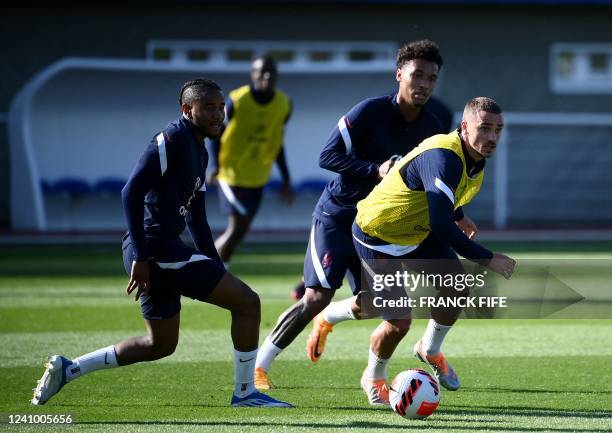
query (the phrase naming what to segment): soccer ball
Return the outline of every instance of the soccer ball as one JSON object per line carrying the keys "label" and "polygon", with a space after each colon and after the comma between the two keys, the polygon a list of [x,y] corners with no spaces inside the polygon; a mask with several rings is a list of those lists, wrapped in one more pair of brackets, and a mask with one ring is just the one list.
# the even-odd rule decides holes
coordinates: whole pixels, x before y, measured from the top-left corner
{"label": "soccer ball", "polygon": [[407,418],[425,418],[432,414],[439,405],[440,395],[440,387],[437,379],[429,373],[424,370],[418,369],[411,369],[399,373],[394,379],[390,388],[389,394],[389,398],[392,409],[401,416]]}

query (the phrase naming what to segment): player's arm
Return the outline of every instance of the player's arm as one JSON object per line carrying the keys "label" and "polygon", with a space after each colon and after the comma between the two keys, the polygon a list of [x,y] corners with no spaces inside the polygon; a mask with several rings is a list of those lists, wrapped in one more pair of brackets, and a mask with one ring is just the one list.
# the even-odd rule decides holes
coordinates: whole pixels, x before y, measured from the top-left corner
{"label": "player's arm", "polygon": [[435,235],[446,242],[460,255],[473,261],[487,262],[493,257],[493,253],[470,239],[459,229],[455,223],[454,192],[459,184],[462,174],[463,166],[459,157],[451,151],[444,149],[433,149],[422,154],[414,160],[414,166],[422,182],[423,188],[426,194],[429,207],[430,226]]}
{"label": "player's arm", "polygon": [[[284,148],[284,144],[281,144],[278,154],[277,153],[276,163],[282,178],[283,183],[279,192],[280,199],[290,205],[293,201],[293,191],[291,185],[291,181]],[[291,117],[293,109],[293,105],[291,100],[289,100],[289,109],[284,121],[285,126]]]}
{"label": "player's arm", "polygon": [[355,146],[365,140],[367,129],[368,128],[367,103],[360,103],[340,119],[328,139],[320,155],[319,162],[320,167],[340,174],[345,174],[360,177],[380,179],[379,169],[382,164],[361,160],[355,156],[356,152]]}
{"label": "player's arm", "polygon": [[478,227],[472,219],[464,214],[462,207],[459,207],[454,210],[453,217],[454,221],[462,232],[470,239],[474,239],[478,231]]}
{"label": "player's arm", "polygon": [[143,221],[144,221],[144,198],[148,191],[161,179],[163,168],[160,162],[158,146],[154,144],[150,144],[138,161],[122,191],[122,200],[129,233],[135,253],[133,260],[130,279],[126,291],[129,294],[138,287],[137,300],[141,292],[147,292],[149,285],[149,277],[148,256],[146,245]]}
{"label": "player's arm", "polygon": [[276,160],[277,165],[282,178],[283,182],[287,183],[290,182],[290,175],[288,167],[286,160],[286,154],[285,156],[284,146],[281,146],[278,153]]}
{"label": "player's arm", "polygon": [[[279,151],[277,155],[276,162],[280,173],[284,183],[290,185],[290,175],[288,167],[286,160],[286,157],[284,149],[284,144],[281,144]],[[285,126],[291,117],[293,109],[293,105],[291,99],[289,102],[289,109],[284,121]]]}
{"label": "player's arm", "polygon": [[215,247],[211,231],[207,220],[205,204],[205,193],[202,191],[197,191],[192,203],[190,212],[185,219],[190,234],[197,250],[208,257],[221,263],[223,263]]}
{"label": "player's arm", "polygon": [[290,205],[293,201],[293,191],[292,191],[290,175],[285,155],[284,146],[281,146],[276,161],[278,167],[281,174],[282,179],[283,183],[279,192],[280,199]]}
{"label": "player's arm", "polygon": [[479,244],[468,238],[454,222],[454,192],[459,184],[463,169],[461,161],[457,155],[450,151],[442,149],[434,149],[421,154],[415,161],[415,166],[423,185],[427,198],[429,208],[430,226],[434,234],[440,239],[449,244],[451,248],[460,255],[468,259],[485,265],[508,278],[512,275],[514,260],[501,254],[494,253]]}
{"label": "player's arm", "polygon": [[227,123],[233,115],[234,111],[234,107],[231,98],[227,98],[225,102],[225,122],[216,138],[211,139],[209,149],[209,172],[206,180],[207,184],[212,185],[216,184],[216,179],[219,169],[219,165],[218,161],[221,145],[221,138],[226,128]]}
{"label": "player's arm", "polygon": [[462,208],[457,208],[454,213],[454,220],[459,228],[468,238],[473,239],[475,238],[478,231],[478,228],[474,221],[469,217],[463,214]]}

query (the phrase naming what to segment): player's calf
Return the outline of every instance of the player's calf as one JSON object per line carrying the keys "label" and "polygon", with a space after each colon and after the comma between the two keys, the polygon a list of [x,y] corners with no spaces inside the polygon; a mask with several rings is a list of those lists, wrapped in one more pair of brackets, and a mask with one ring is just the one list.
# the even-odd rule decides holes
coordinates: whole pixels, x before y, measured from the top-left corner
{"label": "player's calf", "polygon": [[262,389],[267,389],[269,383],[269,379],[267,375],[271,364],[276,357],[294,340],[321,310],[327,306],[333,295],[333,291],[308,288],[304,297],[298,302],[286,310],[279,318],[275,327],[269,336],[267,336],[258,355],[256,366],[262,373],[265,373],[265,380],[260,372],[262,380],[258,381]]}
{"label": "player's calf", "polygon": [[332,291],[307,288],[304,297],[298,302],[285,311],[279,318],[277,324],[270,335],[271,341],[278,347],[282,349],[286,348],[303,330],[312,320],[318,314],[328,305],[333,295]]}
{"label": "player's calf", "polygon": [[46,369],[42,377],[38,382],[37,386],[34,390],[34,394],[31,402],[35,405],[41,405],[45,403],[62,389],[65,384],[81,376],[98,370],[118,367],[118,364],[114,346],[109,346],[81,356],[73,360],[57,355],[51,356],[45,365]]}
{"label": "player's calf", "polygon": [[208,303],[213,304],[230,311],[232,317],[231,332],[233,342],[236,349],[242,351],[249,351],[257,348],[259,337],[259,329],[261,313],[261,305],[259,297],[251,288],[229,272],[226,272],[217,285],[205,301]]}
{"label": "player's calf", "polygon": [[[164,319],[144,319],[148,332],[146,336],[137,336],[128,338],[114,345],[112,355],[116,356],[117,363],[122,366],[133,364],[139,362],[157,360],[168,356],[175,352],[179,340],[180,312]],[[110,354],[105,356],[109,358]]]}

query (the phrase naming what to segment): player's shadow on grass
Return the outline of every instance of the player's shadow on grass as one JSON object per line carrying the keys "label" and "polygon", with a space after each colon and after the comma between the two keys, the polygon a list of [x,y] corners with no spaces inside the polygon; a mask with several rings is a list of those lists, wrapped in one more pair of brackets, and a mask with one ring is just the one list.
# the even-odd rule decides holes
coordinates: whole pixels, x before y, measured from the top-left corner
{"label": "player's shadow on grass", "polygon": [[[287,386],[283,385],[281,390],[320,390],[322,385],[312,386],[308,386],[304,385],[304,386],[295,385]],[[329,386],[333,386],[333,390],[342,390],[357,391],[361,392],[361,388],[358,386],[338,386],[329,384]]]}
{"label": "player's shadow on grass", "polygon": [[[459,415],[459,418],[445,418],[438,421],[482,422],[500,422],[499,420],[478,418],[471,420],[465,420],[465,414],[477,417],[482,416],[501,416],[499,415],[548,417],[559,418],[573,418],[584,417],[600,419],[612,419],[612,411],[602,410],[579,410],[529,407],[525,406],[506,406],[444,405],[437,413],[452,415]],[[386,412],[391,410],[387,407],[361,406],[322,406],[298,405],[296,409],[309,410],[329,410],[363,412],[367,411],[374,412]],[[230,409],[226,404],[199,403],[193,404],[166,403],[155,405],[162,407],[181,407]],[[97,404],[96,406],[115,407],[125,408],[126,406],[141,407],[138,403],[107,404],[101,405]],[[56,404],[56,406],[65,406],[73,408],[73,405]],[[557,432],[566,430],[553,430]],[[601,430],[609,432],[611,430]]]}
{"label": "player's shadow on grass", "polygon": [[582,410],[543,408],[519,406],[480,406],[468,405],[464,406],[458,405],[446,405],[440,410],[445,413],[480,416],[478,415],[502,415],[525,416],[550,417],[559,418],[573,418],[582,417],[608,419],[612,419],[612,411],[600,410]]}
{"label": "player's shadow on grass", "polygon": [[[217,421],[175,421],[169,420],[145,421],[139,420],[131,421],[127,420],[113,421],[90,421],[78,422],[78,424],[87,425],[129,425],[172,426],[206,426],[229,427],[277,427],[281,429],[289,427],[337,429],[343,431],[349,428],[367,428],[400,430],[405,431],[410,427],[418,426],[432,430],[448,430],[450,426],[437,423],[435,419],[427,421],[408,421],[404,424],[389,424],[377,422],[367,422],[355,421],[342,424],[320,423],[315,422],[307,423],[253,421],[249,422]],[[513,426],[486,426],[486,429],[494,431],[523,432],[552,432],[567,433],[572,432],[609,433],[610,429],[596,429],[590,428],[586,429],[545,427],[541,428],[533,427],[518,428]],[[458,431],[464,430],[482,431],[483,426],[460,425],[453,425],[452,429]]]}
{"label": "player's shadow on grass", "polygon": [[498,387],[475,387],[463,386],[462,391],[480,392],[517,393],[546,393],[573,394],[595,394],[612,395],[612,390],[555,390],[533,389],[508,388]]}
{"label": "player's shadow on grass", "polygon": [[[298,405],[297,408],[307,410],[328,410],[349,411],[362,412],[366,411],[379,412],[388,412],[390,407],[380,406],[336,406],[332,407],[328,406]],[[194,408],[227,409],[231,409],[226,403],[192,403],[158,403],[154,406],[167,408],[168,407],[184,408],[189,407]],[[132,407],[130,408],[137,408],[142,407],[142,403],[138,402],[131,403],[127,402],[118,404],[108,403],[102,404],[96,403],[91,405],[97,407],[120,408]],[[54,406],[61,407],[65,407],[73,409],[75,405],[58,403]]]}

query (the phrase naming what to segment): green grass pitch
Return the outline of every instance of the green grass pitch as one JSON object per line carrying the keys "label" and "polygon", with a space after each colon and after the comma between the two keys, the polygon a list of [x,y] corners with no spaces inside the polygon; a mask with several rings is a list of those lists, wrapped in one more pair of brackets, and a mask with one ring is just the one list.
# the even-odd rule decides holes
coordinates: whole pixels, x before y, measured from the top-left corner
{"label": "green grass pitch", "polygon": [[[305,356],[306,331],[278,358],[270,373],[277,388],[269,394],[297,405],[295,409],[231,409],[228,404],[232,393],[233,366],[228,314],[223,310],[184,299],[181,321],[181,339],[175,355],[161,361],[92,373],[70,384],[44,407],[30,407],[31,389],[43,371],[42,364],[48,355],[58,353],[73,357],[145,331],[137,303],[123,294],[127,279],[122,269],[119,246],[86,246],[78,247],[0,247],[0,411],[5,419],[10,413],[72,414],[76,423],[70,427],[31,427],[0,425],[1,431],[168,432],[208,431],[213,432],[292,432],[297,431],[358,432],[612,432],[612,320],[463,320],[452,330],[445,343],[445,352],[462,378],[462,388],[457,392],[443,391],[439,410],[427,421],[411,421],[398,417],[389,408],[370,408],[358,382],[367,361],[368,338],[377,321],[350,322],[338,326],[330,336],[324,357],[314,366]],[[291,302],[287,294],[301,273],[304,245],[245,245],[231,268],[261,295],[263,312],[260,341],[269,331],[280,314]],[[612,244],[502,244],[495,246],[516,256],[577,254],[586,257],[612,257]],[[412,345],[422,334],[426,321],[417,320],[390,363],[390,378],[403,369],[422,366],[411,354]],[[350,293],[345,287],[338,292],[338,299]]]}

